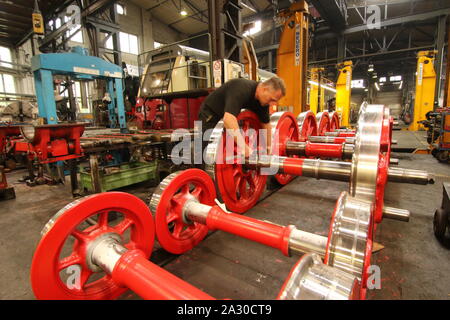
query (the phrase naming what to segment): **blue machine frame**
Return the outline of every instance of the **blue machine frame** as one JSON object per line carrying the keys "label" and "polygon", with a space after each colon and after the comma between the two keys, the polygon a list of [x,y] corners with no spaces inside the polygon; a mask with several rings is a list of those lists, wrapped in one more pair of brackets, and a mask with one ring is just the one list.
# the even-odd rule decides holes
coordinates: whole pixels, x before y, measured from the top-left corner
{"label": "blue machine frame", "polygon": [[[86,80],[103,79],[107,81],[107,89],[110,95],[112,101],[108,107],[109,120],[112,128],[116,127],[117,121],[122,132],[127,132],[125,113],[123,91],[123,71],[121,67],[94,56],[89,56],[86,49],[78,46],[73,48],[71,53],[58,53],[40,54],[32,57],[32,70],[34,74],[35,88],[38,102],[39,116],[45,118],[48,124],[57,124],[56,102],[54,96],[53,75],[67,75],[73,78]],[[117,115],[116,112],[116,103],[117,105]]]}

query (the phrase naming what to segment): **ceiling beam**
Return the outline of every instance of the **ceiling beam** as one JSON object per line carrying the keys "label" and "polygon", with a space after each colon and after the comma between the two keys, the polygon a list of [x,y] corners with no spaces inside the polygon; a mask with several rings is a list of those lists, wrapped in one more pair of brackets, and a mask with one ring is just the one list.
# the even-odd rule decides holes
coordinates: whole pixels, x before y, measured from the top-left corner
{"label": "ceiling beam", "polygon": [[[438,10],[431,11],[423,13],[415,14],[404,16],[387,19],[381,21],[380,26],[381,28],[410,22],[414,22],[426,20],[434,18],[441,16],[450,14],[450,7],[442,8]],[[367,30],[369,30],[368,25],[364,24],[365,25],[353,26],[355,27],[346,28],[343,32],[344,35],[350,34]]]}
{"label": "ceiling beam", "polygon": [[33,11],[33,7],[29,6],[25,6],[5,0],[0,0],[0,10],[5,11],[13,10],[18,10],[23,12],[25,9],[25,12],[29,12]]}
{"label": "ceiling beam", "polygon": [[[175,24],[176,24],[183,21],[188,18],[192,18],[194,19],[194,17],[200,13],[197,12],[177,20],[173,22],[168,25],[169,27],[174,25]],[[195,20],[208,24],[208,23],[202,20],[195,19]],[[206,10],[202,10],[204,11],[208,11],[208,9],[204,9]]]}
{"label": "ceiling beam", "polygon": [[170,0],[164,0],[160,2],[159,3],[147,9],[145,9],[149,12],[150,12],[154,9],[169,1]]}
{"label": "ceiling beam", "polygon": [[203,17],[207,19],[208,22],[208,16],[203,13],[204,9],[203,11],[201,10],[197,7],[191,2],[188,0],[184,0],[185,3],[193,10],[198,12],[199,14],[200,12],[201,17]]}
{"label": "ceiling beam", "polygon": [[0,18],[2,18],[6,20],[21,21],[19,22],[27,23],[30,27],[31,23],[31,16],[29,17],[27,17],[15,14],[2,11],[0,11]]}

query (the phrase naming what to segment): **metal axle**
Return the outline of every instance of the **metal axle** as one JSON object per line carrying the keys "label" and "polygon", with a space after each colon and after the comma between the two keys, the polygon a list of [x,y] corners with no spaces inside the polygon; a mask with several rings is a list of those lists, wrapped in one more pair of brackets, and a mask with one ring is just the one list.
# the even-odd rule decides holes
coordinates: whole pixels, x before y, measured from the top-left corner
{"label": "metal axle", "polygon": [[284,255],[289,256],[293,252],[302,254],[312,252],[324,257],[328,238],[314,234],[302,231],[291,225],[287,226],[282,226],[233,213],[227,213],[217,206],[214,207],[202,204],[194,200],[188,200],[183,207],[183,220],[207,225],[210,230],[219,230],[233,234],[280,250]]}
{"label": "metal axle", "polygon": [[298,142],[290,141],[286,143],[286,152],[288,156],[293,156],[295,155],[307,157],[333,158],[350,159],[352,158],[354,151],[354,145],[345,143],[339,144],[312,143],[308,141],[304,142]]}
{"label": "metal axle", "polygon": [[214,298],[149,261],[140,250],[129,250],[120,244],[118,240],[113,236],[105,237],[93,242],[88,250],[91,252],[90,259],[91,264],[98,266],[111,276],[118,285],[125,286],[132,290],[141,297],[145,299],[159,300],[164,299],[179,300],[183,299],[194,300],[210,300]]}
{"label": "metal axle", "polygon": [[[254,169],[267,168],[271,168],[275,170],[280,170],[284,173],[298,176],[313,177],[317,179],[324,179],[350,182],[352,171],[352,163],[339,161],[331,161],[316,159],[306,159],[272,156],[261,156],[256,159],[252,158],[246,159],[245,165],[250,168]],[[424,171],[400,168],[388,168],[388,180],[394,182],[426,185],[427,184],[433,184],[434,180],[433,176]]]}

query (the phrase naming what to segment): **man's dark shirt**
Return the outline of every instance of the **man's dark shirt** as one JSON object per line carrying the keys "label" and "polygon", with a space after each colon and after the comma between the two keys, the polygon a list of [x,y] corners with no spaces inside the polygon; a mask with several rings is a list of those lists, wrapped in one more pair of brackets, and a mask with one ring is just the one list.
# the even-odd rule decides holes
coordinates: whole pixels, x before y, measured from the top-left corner
{"label": "man's dark shirt", "polygon": [[270,121],[269,110],[269,105],[261,106],[260,102],[255,98],[255,94],[258,82],[252,80],[242,79],[234,79],[227,82],[207,96],[202,108],[213,113],[217,119],[222,119],[225,112],[227,112],[237,117],[240,112],[243,108],[253,111],[262,123],[267,123]]}

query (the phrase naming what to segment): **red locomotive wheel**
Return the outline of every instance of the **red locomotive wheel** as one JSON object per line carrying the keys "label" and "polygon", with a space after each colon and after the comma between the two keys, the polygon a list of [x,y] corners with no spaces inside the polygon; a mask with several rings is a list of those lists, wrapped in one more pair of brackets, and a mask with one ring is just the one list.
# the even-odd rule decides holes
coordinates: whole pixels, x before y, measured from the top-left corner
{"label": "red locomotive wheel", "polygon": [[340,121],[339,114],[336,112],[331,112],[329,115],[331,120],[330,121],[330,131],[334,131],[338,129],[340,129]]}
{"label": "red locomotive wheel", "polygon": [[317,128],[317,121],[315,116],[313,112],[311,111],[307,111],[302,113],[297,117],[297,122],[299,129],[299,137],[300,141],[307,141],[309,136],[317,136],[318,133]]}
{"label": "red locomotive wheel", "polygon": [[[34,294],[38,299],[65,300],[91,300],[114,299],[124,293],[127,289],[116,284],[109,275],[101,271],[98,266],[93,265],[90,261],[88,250],[91,244],[96,240],[106,236],[114,236],[119,239],[126,248],[142,250],[149,257],[152,251],[154,240],[154,223],[150,210],[143,201],[130,194],[118,192],[109,192],[89,196],[73,202],[64,207],[47,223],[42,232],[43,235],[33,257],[31,269],[31,282]],[[122,215],[123,219],[114,225],[109,221],[110,213]],[[73,274],[72,281],[64,282],[61,278],[65,269],[67,274]],[[93,217],[97,217],[96,223],[90,225],[94,221]],[[92,222],[87,223],[88,218]]]}
{"label": "red locomotive wheel", "polygon": [[[286,145],[288,141],[298,142],[300,140],[299,135],[299,130],[297,122],[293,113],[289,112],[279,112],[272,114],[271,118],[272,132],[272,154],[280,156],[286,156]],[[282,185],[285,185],[291,181],[294,177],[294,176],[286,174],[280,173],[275,175],[276,180]]]}
{"label": "red locomotive wheel", "polygon": [[[235,142],[232,150],[234,154],[227,155],[226,150],[228,139],[231,139],[223,129],[223,125],[219,122],[212,134],[213,138],[208,147],[207,154],[211,151],[209,163],[213,163],[207,169],[211,176],[214,177],[221,198],[229,210],[238,213],[244,213],[254,206],[259,199],[264,190],[267,179],[267,175],[262,175],[260,170],[248,169],[243,166],[241,162],[235,161],[228,161],[226,157],[237,156],[238,150]],[[246,144],[253,148],[260,149],[259,140],[260,130],[262,127],[258,117],[251,111],[243,111],[238,115],[237,119],[244,134]],[[255,130],[251,136],[249,130]]]}
{"label": "red locomotive wheel", "polygon": [[183,214],[183,206],[187,201],[195,199],[200,203],[212,206],[215,205],[215,201],[216,195],[214,183],[207,173],[198,169],[191,169],[173,173],[164,179],[155,191],[150,202],[150,208],[155,214],[156,233],[159,242],[165,250],[174,254],[181,254],[190,250],[203,240],[208,232],[208,227],[199,223],[187,221]]}
{"label": "red locomotive wheel", "polygon": [[326,132],[330,132],[331,130],[331,121],[329,113],[326,111],[324,111],[317,114],[316,117],[318,132],[317,132],[319,136],[324,136]]}

